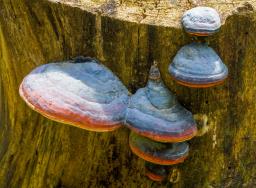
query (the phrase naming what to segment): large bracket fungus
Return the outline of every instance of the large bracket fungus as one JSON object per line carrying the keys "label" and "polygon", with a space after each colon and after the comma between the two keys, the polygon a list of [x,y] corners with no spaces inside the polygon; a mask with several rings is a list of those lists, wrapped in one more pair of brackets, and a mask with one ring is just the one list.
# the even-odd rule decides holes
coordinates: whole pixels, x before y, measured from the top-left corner
{"label": "large bracket fungus", "polygon": [[221,21],[218,13],[215,9],[208,7],[195,7],[185,12],[182,18],[182,23],[185,30],[190,34],[198,36],[206,36],[211,35],[219,31],[219,30],[221,26]]}
{"label": "large bracket fungus", "polygon": [[20,86],[19,92],[21,96],[30,107],[44,116],[50,119],[75,126],[81,128],[92,131],[99,131],[99,132],[115,130],[121,126],[125,116],[125,112],[128,104],[128,91],[118,78],[107,68],[94,59],[88,58],[77,58],[79,59],[63,62],[46,64],[38,67],[25,77]]}
{"label": "large bracket fungus", "polygon": [[193,118],[191,113],[180,105],[177,100],[175,96],[168,90],[161,80],[160,73],[156,65],[152,65],[150,72],[149,80],[146,87],[140,89],[131,97],[129,105],[127,110],[126,117],[126,124],[130,129],[138,134],[160,142],[180,142],[191,139],[193,137],[194,137],[197,131],[196,124]]}
{"label": "large bracket fungus", "polygon": [[169,67],[169,72],[174,78],[177,82],[183,85],[191,87],[209,87],[220,84],[227,78],[228,74],[228,70],[226,66],[219,57],[213,49],[209,47],[205,44],[199,43],[192,43],[185,46],[180,49],[174,58],[172,62]]}

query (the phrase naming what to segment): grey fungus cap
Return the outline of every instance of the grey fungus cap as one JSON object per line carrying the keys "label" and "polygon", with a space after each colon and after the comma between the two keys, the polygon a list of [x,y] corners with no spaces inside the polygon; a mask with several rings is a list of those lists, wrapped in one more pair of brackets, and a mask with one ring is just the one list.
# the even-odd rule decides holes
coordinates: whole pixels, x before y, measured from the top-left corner
{"label": "grey fungus cap", "polygon": [[186,142],[172,143],[163,143],[154,141],[145,137],[139,135],[133,132],[130,133],[129,142],[129,146],[133,153],[146,161],[156,164],[163,165],[172,165],[176,164],[181,163],[187,158],[189,151],[189,146]]}
{"label": "grey fungus cap", "polygon": [[218,13],[215,9],[208,7],[195,7],[185,12],[182,18],[182,24],[186,32],[193,35],[202,36],[206,36],[211,35],[219,31],[219,30],[221,26],[221,22],[220,17]]}
{"label": "grey fungus cap", "polygon": [[20,86],[19,92],[24,101],[34,110],[46,117],[53,120],[78,127],[87,130],[100,132],[111,131],[120,127],[124,121],[125,113],[129,101],[128,91],[119,79],[105,66],[93,59],[87,58],[77,58],[76,60],[54,63],[45,64],[38,67],[25,77]]}
{"label": "grey fungus cap", "polygon": [[192,139],[196,135],[197,131],[196,123],[193,118],[192,113],[179,104],[176,98],[168,89],[164,84],[161,79],[159,71],[155,65],[151,67],[149,79],[146,87],[138,89],[135,94],[131,96],[128,108],[127,109],[125,121],[126,126],[138,134],[159,142],[181,142]]}
{"label": "grey fungus cap", "polygon": [[213,49],[209,47],[205,44],[197,43],[192,43],[185,46],[180,49],[174,58],[172,63],[169,66],[169,72],[176,81],[181,84],[190,87],[199,87],[197,88],[209,87],[220,84],[227,78],[228,74],[228,69]]}

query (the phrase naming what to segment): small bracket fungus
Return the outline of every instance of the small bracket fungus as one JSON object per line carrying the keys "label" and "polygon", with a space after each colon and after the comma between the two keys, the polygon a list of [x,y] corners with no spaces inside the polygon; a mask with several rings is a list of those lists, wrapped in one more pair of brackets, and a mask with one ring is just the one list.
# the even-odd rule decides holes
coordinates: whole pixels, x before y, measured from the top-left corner
{"label": "small bracket fungus", "polygon": [[134,154],[135,154],[146,161],[156,164],[163,165],[171,165],[181,163],[185,160],[188,155],[189,150],[189,146],[186,142],[172,143],[160,143],[139,135],[134,132],[130,132],[129,144],[131,149]]}
{"label": "small bracket fungus", "polygon": [[128,91],[124,85],[120,81],[110,70],[95,60],[90,58],[79,58],[79,59],[63,62],[46,64],[39,67],[34,70],[28,75],[24,79],[21,84],[19,91],[21,96],[28,105],[33,109],[49,119],[68,124],[91,131],[111,131],[119,128],[124,120],[126,109],[128,105]]}
{"label": "small bracket fungus", "polygon": [[168,174],[168,166],[159,165],[148,162],[145,162],[146,176],[150,179],[154,181],[160,181],[158,182],[165,180],[163,179],[167,178]]}
{"label": "small bracket fungus", "polygon": [[220,84],[227,78],[228,74],[228,70],[226,66],[219,57],[213,49],[209,47],[205,44],[197,43],[192,43],[185,46],[180,49],[174,58],[172,62],[169,67],[169,72],[178,83],[190,87],[196,87],[200,88],[209,87]]}
{"label": "small bracket fungus", "polygon": [[215,9],[208,7],[195,7],[185,12],[182,18],[182,24],[186,32],[193,35],[200,36],[206,36],[211,35],[219,31],[219,30],[221,26],[221,22],[220,17],[218,13]]}
{"label": "small bracket fungus", "polygon": [[161,80],[160,73],[156,65],[152,65],[150,72],[149,80],[146,87],[140,89],[131,97],[129,105],[127,111],[126,116],[125,123],[130,129],[138,134],[149,138],[156,141],[163,142],[182,142],[190,139],[195,136],[197,131],[196,124],[191,113],[180,105],[177,100],[175,96],[168,90]]}

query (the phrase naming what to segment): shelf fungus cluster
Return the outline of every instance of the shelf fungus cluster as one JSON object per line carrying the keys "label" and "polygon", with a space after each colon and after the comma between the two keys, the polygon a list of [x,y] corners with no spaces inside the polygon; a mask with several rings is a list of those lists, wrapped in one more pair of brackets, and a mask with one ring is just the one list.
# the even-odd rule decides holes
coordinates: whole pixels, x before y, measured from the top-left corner
{"label": "shelf fungus cluster", "polygon": [[50,119],[75,126],[87,130],[101,132],[114,130],[123,125],[125,125],[132,130],[129,140],[129,144],[132,152],[146,161],[147,176],[154,181],[161,181],[167,177],[168,171],[167,166],[183,162],[188,155],[189,147],[186,141],[194,137],[197,131],[196,124],[191,113],[180,105],[175,97],[166,87],[162,81],[159,70],[155,64],[151,67],[149,79],[146,87],[138,90],[134,95],[130,96],[127,89],[117,77],[107,68],[94,59],[81,57],[73,60],[63,62],[46,64],[38,67],[25,77],[21,83],[19,91],[21,96],[30,107],[44,116]]}
{"label": "shelf fungus cluster", "polygon": [[[131,129],[131,133],[129,139],[129,146],[134,154],[145,160],[146,175],[151,179],[155,181],[161,181],[167,178],[169,166],[183,162],[187,158],[189,150],[189,146],[186,141],[191,139],[196,135],[197,131],[196,123],[191,113],[179,104],[176,98],[163,83],[161,76],[156,64],[152,65],[146,87],[138,89],[136,93],[130,96],[128,90],[118,78],[106,67],[94,59],[90,58],[79,57],[73,60],[63,62],[46,64],[38,67],[25,77],[20,86],[19,92],[24,101],[33,109],[49,119],[68,124],[87,130],[101,132],[112,131],[124,125]],[[187,45],[181,48],[173,60],[169,67],[169,72],[177,82],[183,85],[191,87],[209,87],[222,83],[228,75],[228,70],[214,50],[205,44],[197,42]],[[192,35],[201,36],[206,36],[211,35],[218,31],[221,25],[220,17],[214,9],[206,7],[198,7],[190,10],[185,13],[182,19],[182,23],[186,32]]]}
{"label": "shelf fungus cluster", "polygon": [[[227,78],[228,74],[228,70],[226,66],[221,59],[212,48],[203,43],[196,42],[185,46],[180,49],[175,57],[169,67],[169,72],[172,76],[179,84],[184,85],[189,87],[204,88],[213,86],[221,84]],[[183,15],[182,20],[182,24],[186,32],[192,35],[204,37],[212,35],[220,30],[221,24],[219,15],[216,10],[208,7],[197,7],[189,10]]]}
{"label": "shelf fungus cluster", "polygon": [[130,147],[133,153],[146,161],[146,175],[151,179],[155,181],[161,181],[165,179],[168,173],[166,166],[180,163],[184,161],[188,155],[189,147],[187,143],[185,142],[195,136],[197,131],[196,124],[191,113],[179,104],[175,96],[169,91],[161,80],[160,73],[156,65],[153,65],[150,70],[150,76],[146,87],[139,89],[133,96],[132,94],[126,114],[125,123],[131,130],[129,141]]}
{"label": "shelf fungus cluster", "polygon": [[[163,83],[161,76],[156,64],[152,65],[146,87],[138,89],[136,93],[130,96],[127,89],[118,78],[106,67],[94,59],[90,58],[79,57],[73,60],[64,62],[45,64],[33,70],[30,74],[25,77],[20,86],[19,92],[24,101],[33,109],[49,119],[68,124],[87,130],[101,132],[112,131],[124,125],[131,129],[131,133],[129,139],[129,146],[134,154],[145,160],[146,175],[151,179],[155,181],[163,181],[168,175],[168,166],[183,162],[188,157],[189,147],[187,141],[194,137],[197,132],[196,124],[191,113],[179,104],[176,98]],[[222,83],[228,74],[228,70],[220,58],[213,49],[202,43],[192,43],[181,48],[173,60],[169,67],[169,72],[180,84],[191,87],[209,87]],[[214,9],[206,7],[198,7],[190,10],[185,13],[182,19],[182,23],[186,31],[192,35],[201,36],[206,36],[211,35],[218,31],[221,25],[219,15]]]}

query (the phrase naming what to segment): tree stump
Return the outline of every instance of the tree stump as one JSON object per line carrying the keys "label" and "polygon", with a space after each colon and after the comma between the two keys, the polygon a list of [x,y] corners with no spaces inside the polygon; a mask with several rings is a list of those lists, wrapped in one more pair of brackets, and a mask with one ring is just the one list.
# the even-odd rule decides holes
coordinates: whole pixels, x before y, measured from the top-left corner
{"label": "tree stump", "polygon": [[[34,187],[38,188],[53,187],[154,187],[196,188],[256,187],[256,131],[255,127],[256,121],[256,78],[255,74],[256,70],[256,18],[256,1],[234,0],[150,0],[146,1],[118,0],[101,1],[85,0],[26,0],[20,1],[0,0],[0,110],[0,188],[25,187]],[[195,114],[202,114],[208,118],[208,124],[203,127],[205,134],[190,141],[190,151],[189,158],[182,164],[174,166],[170,172],[169,181],[161,184],[153,182],[144,176],[144,161],[132,154],[128,146],[128,139],[129,131],[126,127],[110,133],[95,133],[51,121],[34,112],[23,102],[18,93],[18,88],[24,76],[37,66],[53,61],[65,60],[80,55],[95,57],[108,67],[119,77],[132,93],[146,84],[148,74],[150,66],[154,60],[158,62],[163,79],[170,90],[176,94],[179,100],[184,106]],[[222,18],[222,27],[220,32],[216,35],[209,37],[208,42],[217,52],[229,69],[229,77],[223,85],[207,89],[192,89],[178,85],[170,76],[167,70],[169,64],[179,49],[194,40],[183,31],[180,24],[180,19],[184,11],[199,5],[210,6],[218,10]]]}

